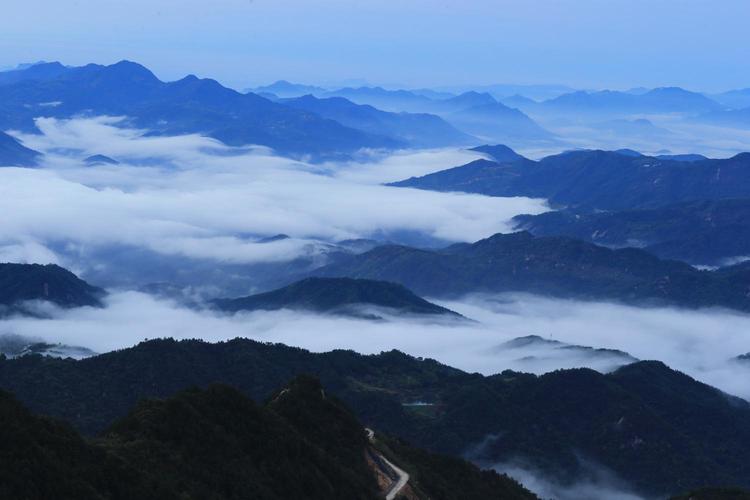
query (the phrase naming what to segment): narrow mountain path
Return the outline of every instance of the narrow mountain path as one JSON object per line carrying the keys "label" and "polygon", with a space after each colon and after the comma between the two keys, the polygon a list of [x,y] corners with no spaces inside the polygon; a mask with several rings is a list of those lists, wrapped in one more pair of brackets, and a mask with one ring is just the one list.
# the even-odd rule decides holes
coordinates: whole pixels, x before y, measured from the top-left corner
{"label": "narrow mountain path", "polygon": [[393,483],[390,490],[386,495],[386,500],[394,500],[401,491],[408,483],[410,477],[408,473],[398,467],[381,455],[382,460],[395,472],[398,477],[397,481]]}
{"label": "narrow mountain path", "polygon": [[[390,469],[396,477],[396,480],[392,482],[388,491],[385,496],[386,500],[394,500],[407,484],[410,478],[408,473],[391,462],[380,453],[374,450],[372,451],[377,454],[378,458]],[[369,441],[373,443],[375,435],[373,429],[365,428]]]}

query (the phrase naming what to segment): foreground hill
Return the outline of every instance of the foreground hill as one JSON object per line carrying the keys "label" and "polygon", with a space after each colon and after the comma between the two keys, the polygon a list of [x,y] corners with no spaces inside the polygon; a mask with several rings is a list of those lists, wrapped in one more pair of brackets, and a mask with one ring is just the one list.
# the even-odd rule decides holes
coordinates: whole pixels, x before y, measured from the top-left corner
{"label": "foreground hill", "polygon": [[17,140],[6,133],[0,132],[0,167],[5,166],[32,166],[36,165],[41,155],[35,151],[25,147]]}
{"label": "foreground hill", "polygon": [[295,309],[323,313],[361,316],[373,314],[372,309],[383,309],[397,314],[432,315],[443,315],[458,316],[456,313],[422,299],[401,285],[380,281],[345,278],[308,278],[273,291],[236,299],[222,299],[213,302],[216,308],[230,312],[262,310]]}
{"label": "foreground hill", "polygon": [[[365,500],[383,498],[377,478],[389,470],[382,460],[380,437],[369,441],[364,428],[335,398],[328,396],[316,379],[300,376],[264,405],[258,405],[233,388],[219,385],[183,391],[168,399],[143,401],[96,440],[86,441],[65,425],[32,415],[8,394],[0,391],[0,435],[4,444],[0,452],[4,466],[0,472],[0,494],[4,498],[110,499],[123,498],[154,499],[226,499],[257,498],[286,500],[292,498]],[[403,489],[414,499],[446,499],[454,498],[524,500],[537,498],[507,476],[481,471],[463,461],[439,457],[393,441],[387,459],[416,474]],[[432,477],[447,477],[453,481],[433,484]]]}
{"label": "foreground hill", "polygon": [[371,135],[309,112],[272,102],[255,94],[242,94],[209,79],[199,79],[192,75],[175,82],[163,82],[147,69],[135,63],[124,61],[109,66],[89,65],[82,67],[57,69],[44,78],[37,77],[41,69],[35,66],[27,70],[38,72],[27,77],[16,75],[10,84],[0,84],[0,129],[12,128],[35,132],[34,119],[38,117],[69,118],[80,114],[93,115],[128,116],[132,125],[148,129],[153,133],[169,135],[192,133],[204,134],[230,145],[258,144],[268,146],[282,153],[318,155],[353,152],[361,148],[387,148],[401,146],[398,141],[379,135]]}
{"label": "foreground hill", "polygon": [[750,255],[750,199],[720,200],[688,202],[655,209],[642,209],[613,212],[583,212],[572,210],[565,210],[537,215],[522,215],[514,218],[516,229],[525,230],[539,236],[555,236],[562,235],[585,240],[602,245],[619,247],[630,246],[640,247],[662,258],[676,259],[699,265],[721,265],[734,258]]}
{"label": "foreground hill", "polygon": [[26,301],[48,301],[63,307],[96,306],[101,305],[100,299],[103,295],[104,291],[87,283],[65,269],[56,265],[20,264],[0,263],[0,308],[13,310]]}
{"label": "foreground hill", "polygon": [[708,159],[697,161],[675,161],[608,151],[575,151],[547,157],[537,161],[524,159],[500,163],[487,160],[476,160],[466,165],[398,182],[391,185],[439,191],[460,191],[496,196],[523,196],[548,199],[553,205],[576,206],[607,210],[619,210],[637,208],[650,208],[689,201],[740,198],[750,198],[750,153],[742,153],[728,159]]}
{"label": "foreground hill", "polygon": [[[750,488],[750,405],[672,370],[658,362],[636,362],[605,375],[587,369],[561,370],[541,376],[510,372],[488,377],[465,373],[430,360],[416,359],[395,351],[369,356],[343,351],[315,354],[295,348],[240,339],[215,345],[197,341],[156,340],[135,347],[78,361],[29,356],[11,360],[0,360],[0,387],[13,393],[34,411],[66,419],[88,433],[100,432],[125,415],[142,398],[167,397],[182,389],[219,382],[231,385],[253,399],[264,400],[278,393],[277,389],[300,372],[318,376],[328,392],[341,398],[368,426],[431,450],[457,455],[471,451],[474,459],[488,465],[518,458],[563,483],[574,482],[585,468],[580,459],[602,465],[644,493],[666,496],[705,486],[737,485]],[[189,419],[193,412],[177,412]]]}
{"label": "foreground hill", "polygon": [[630,248],[614,250],[566,237],[534,237],[528,231],[510,234],[498,234],[472,244],[457,244],[441,250],[425,250],[402,246],[382,246],[361,254],[352,256],[314,271],[317,276],[329,276],[374,279],[399,283],[421,295],[433,297],[453,297],[471,293],[523,292],[559,297],[594,300],[616,300],[628,303],[674,305],[692,308],[718,306],[750,311],[750,300],[746,293],[750,278],[743,273],[724,273],[700,271],[685,263],[660,259],[644,251]]}
{"label": "foreground hill", "polygon": [[704,488],[682,495],[673,497],[671,500],[750,500],[750,491],[737,488]]}

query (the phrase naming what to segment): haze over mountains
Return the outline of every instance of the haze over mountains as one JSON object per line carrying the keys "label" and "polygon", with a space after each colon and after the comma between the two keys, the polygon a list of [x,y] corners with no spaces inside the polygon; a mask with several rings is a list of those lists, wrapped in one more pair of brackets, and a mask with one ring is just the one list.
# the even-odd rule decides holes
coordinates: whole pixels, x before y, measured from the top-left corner
{"label": "haze over mountains", "polygon": [[[697,488],[748,487],[748,407],[750,302],[749,151],[743,91],[708,95],[673,87],[589,92],[555,85],[490,85],[458,88],[332,87],[281,82],[242,93],[195,75],[166,83],[138,63],[123,61],[112,65],[43,63],[0,74],[0,211],[0,294],[0,386],[22,401],[0,393],[0,411],[15,423],[2,434],[30,467],[5,468],[2,482],[13,495],[35,480],[41,493],[57,482],[70,496],[224,498],[252,495],[270,499],[300,496],[298,485],[320,497],[381,498],[401,493],[405,498],[663,498]],[[48,415],[69,421],[77,431],[48,420]],[[492,470],[509,473],[534,493]]]}

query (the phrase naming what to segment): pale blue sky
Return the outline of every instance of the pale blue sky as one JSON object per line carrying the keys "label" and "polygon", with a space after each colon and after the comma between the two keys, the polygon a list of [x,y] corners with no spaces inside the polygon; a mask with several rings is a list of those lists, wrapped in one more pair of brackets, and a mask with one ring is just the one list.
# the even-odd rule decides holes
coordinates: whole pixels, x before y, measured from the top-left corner
{"label": "pale blue sky", "polygon": [[237,87],[266,83],[279,79],[317,83],[331,83],[351,79],[416,86],[505,83],[559,83],[588,88],[677,85],[711,91],[750,86],[750,0],[360,0],[4,0],[0,24],[0,67],[44,59],[75,65],[91,62],[108,63],[127,58],[148,65],[163,79],[176,79],[188,73],[210,76]]}

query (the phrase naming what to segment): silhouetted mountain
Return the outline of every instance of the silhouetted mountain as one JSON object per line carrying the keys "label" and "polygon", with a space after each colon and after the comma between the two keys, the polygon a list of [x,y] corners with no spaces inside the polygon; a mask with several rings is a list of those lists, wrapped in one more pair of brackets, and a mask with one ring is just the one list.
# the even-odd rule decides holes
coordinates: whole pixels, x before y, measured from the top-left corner
{"label": "silhouetted mountain", "polygon": [[472,142],[472,138],[452,126],[436,115],[408,113],[393,113],[381,111],[369,105],[359,105],[341,97],[319,99],[309,94],[300,98],[281,100],[282,103],[295,108],[305,110],[326,118],[334,120],[348,127],[360,130],[369,134],[387,136],[406,145],[414,147],[432,147],[450,145],[466,144]]}
{"label": "silhouetted mountain", "polygon": [[533,109],[540,103],[530,98],[522,95],[517,94],[510,96],[501,98],[500,102],[509,107],[525,110],[529,109]]}
{"label": "silhouetted mountain", "polygon": [[468,91],[457,96],[435,102],[435,105],[440,107],[441,111],[449,113],[465,110],[481,106],[490,106],[498,103],[497,100],[488,93],[481,93],[473,91]]}
{"label": "silhouetted mountain", "polygon": [[567,343],[542,337],[537,335],[522,336],[503,343],[492,349],[495,353],[515,356],[514,366],[524,371],[537,371],[533,368],[551,362],[564,363],[568,360],[575,360],[570,363],[574,366],[587,366],[602,371],[610,371],[625,365],[637,362],[638,359],[625,352],[619,350],[598,348]]}
{"label": "silhouetted mountain", "polygon": [[262,94],[266,93],[273,94],[282,98],[289,98],[298,97],[310,94],[319,94],[327,91],[324,88],[310,85],[292,83],[284,80],[279,80],[269,85],[257,87],[247,91],[257,94]]}
{"label": "silhouetted mountain", "polygon": [[619,149],[614,151],[616,153],[626,156],[636,158],[645,156],[643,154],[639,152],[632,149],[624,148],[623,149]]}
{"label": "silhouetted mountain", "polygon": [[507,146],[500,144],[498,145],[485,145],[472,148],[470,150],[482,153],[488,155],[493,160],[499,163],[514,161],[524,159],[524,157],[520,155]]}
{"label": "silhouetted mountain", "polygon": [[673,112],[699,114],[721,109],[721,105],[705,96],[699,93],[688,91],[678,87],[667,87],[653,89],[647,92],[640,94],[606,90],[594,92],[580,91],[562,95],[542,103],[542,107],[548,110],[561,111],[565,110],[577,113],[605,113],[609,112],[650,113]]}
{"label": "silhouetted mountain", "polygon": [[80,359],[98,354],[85,347],[67,345],[60,343],[50,343],[38,338],[31,338],[19,335],[11,334],[0,334],[0,355],[4,355],[8,357],[16,357],[35,354],[64,358],[71,357],[76,359]]}
{"label": "silhouetted mountain", "polygon": [[[79,361],[28,356],[11,360],[0,360],[0,386],[13,392],[34,411],[65,418],[87,432],[100,431],[125,414],[141,398],[167,397],[182,389],[214,383],[228,383],[256,401],[285,396],[276,389],[301,372],[318,376],[329,394],[341,398],[368,426],[432,450],[457,455],[468,453],[483,465],[518,459],[563,483],[575,482],[583,468],[581,457],[607,467],[642,493],[660,497],[699,487],[728,483],[750,488],[750,405],[672,370],[658,362],[636,362],[607,375],[586,369],[563,370],[537,376],[508,371],[489,377],[461,372],[430,360],[417,359],[395,351],[365,357],[347,350],[316,354],[295,348],[240,339],[216,345],[195,341],[159,340]],[[223,429],[240,429],[241,436],[254,432],[255,424],[244,424],[236,412],[250,403],[213,404],[224,399],[224,390],[216,396],[181,396],[176,401],[146,405],[126,420],[133,429],[114,426],[113,431],[135,438],[124,449],[138,450],[140,437],[156,436],[167,451],[184,450],[188,455],[165,453],[163,457],[179,471],[199,463],[202,455],[221,458],[224,447],[216,443],[236,443],[236,435]],[[300,409],[281,414],[296,416],[302,437],[317,443],[324,441],[309,434],[326,434],[335,423],[303,400]],[[195,478],[186,477],[185,485],[204,476],[195,471]],[[401,467],[406,468],[413,455],[407,453]],[[224,459],[212,463],[232,470]],[[446,498],[468,498],[459,493]],[[297,439],[287,432],[285,439]]]}
{"label": "silhouetted mountain", "polygon": [[523,215],[513,218],[517,229],[526,230],[538,236],[567,236],[606,246],[619,247],[632,246],[641,247],[662,258],[676,259],[699,265],[721,265],[733,258],[750,256],[750,199],[703,201],[691,202],[654,209],[629,210],[617,212],[587,212],[569,211],[549,212],[535,216]]}
{"label": "silhouetted mountain", "polygon": [[656,126],[649,120],[641,118],[633,120],[623,119],[618,119],[610,120],[593,124],[592,128],[598,131],[605,131],[620,136],[646,138],[657,140],[669,137],[673,133],[665,128]]}
{"label": "silhouetted mountain", "polygon": [[16,83],[26,80],[33,80],[42,81],[54,79],[66,73],[69,69],[58,62],[54,62],[48,63],[45,62],[36,64],[27,65],[14,70],[0,72],[0,85],[4,85]]}
{"label": "silhouetted mountain", "polygon": [[466,165],[395,183],[390,185],[441,191],[461,191],[496,196],[524,196],[548,199],[553,205],[578,206],[609,210],[656,207],[688,201],[709,199],[750,198],[750,153],[742,153],[728,159],[710,159],[699,161],[668,161],[646,156],[633,157],[615,152],[586,150],[568,152],[544,158],[538,161],[522,160],[510,163],[500,163],[483,160],[477,160]]}
{"label": "silhouetted mountain", "polygon": [[20,264],[0,263],[0,308],[12,311],[16,310],[23,302],[36,300],[52,302],[63,307],[96,306],[101,305],[100,299],[104,292],[100,289],[92,286],[77,277],[72,273],[56,265]]}
{"label": "silhouetted mountain", "polygon": [[729,108],[736,109],[750,108],[750,88],[746,88],[744,89],[739,89],[717,94],[711,96],[712,99]]}
{"label": "silhouetted mountain", "polygon": [[7,166],[33,166],[37,164],[41,154],[35,151],[25,147],[15,138],[5,133],[0,132],[0,167]]}
{"label": "silhouetted mountain", "polygon": [[[384,495],[376,479],[384,445],[379,437],[369,442],[364,428],[340,402],[326,393],[318,381],[301,375],[261,407],[231,387],[220,385],[185,390],[165,400],[144,400],[96,441],[85,441],[64,425],[31,414],[10,396],[0,390],[0,406],[3,468],[0,472],[0,493],[3,498],[110,499],[122,498],[155,499],[230,499],[261,498],[268,499],[319,498],[376,500]],[[461,460],[439,457],[387,439],[389,460],[420,476],[406,486],[415,499],[450,498],[532,500],[536,498],[507,476],[483,472]],[[432,484],[425,479],[444,476],[455,481]]]}
{"label": "silhouetted mountain", "polygon": [[708,160],[706,156],[698,154],[661,154],[653,157],[661,160],[672,161],[690,162]]}
{"label": "silhouetted mountain", "polygon": [[118,165],[120,162],[104,155],[97,154],[87,157],[84,161],[87,165],[91,166],[104,165]]}
{"label": "silhouetted mountain", "polygon": [[436,114],[464,132],[496,141],[529,141],[548,140],[552,138],[552,134],[545,130],[522,112],[499,103],[490,94],[471,91],[445,99],[433,99],[406,90],[388,90],[378,87],[362,87],[360,88],[347,88],[329,92],[324,95],[342,97],[359,104],[368,104],[387,111]]}
{"label": "silhouetted mountain", "polygon": [[501,100],[509,96],[518,95],[524,96],[538,101],[551,99],[560,95],[572,92],[574,89],[568,86],[551,84],[531,84],[527,85],[509,84],[492,84],[488,85],[472,86],[473,89],[480,92],[486,92],[491,94],[497,99]]}
{"label": "silhouetted mountain", "polygon": [[668,304],[694,308],[718,306],[750,311],[750,298],[746,293],[750,278],[740,274],[726,275],[698,270],[684,263],[660,259],[644,251],[630,248],[615,250],[564,237],[535,237],[525,231],[511,234],[498,234],[472,244],[459,244],[435,251],[424,250],[400,246],[382,246],[365,253],[352,256],[314,271],[315,276],[365,278],[399,283],[421,295],[432,297],[452,297],[470,293],[525,292],[558,297],[594,300],[615,300],[630,303]]}
{"label": "silhouetted mountain", "polygon": [[262,310],[294,309],[333,314],[377,317],[376,310],[383,309],[387,312],[399,314],[434,315],[444,315],[459,316],[454,312],[424,300],[400,285],[385,282],[362,279],[338,278],[308,278],[280,289],[248,297],[233,299],[222,299],[214,301],[213,305],[219,309],[230,312]]}
{"label": "silhouetted mountain", "polygon": [[394,141],[378,136],[372,136],[311,113],[275,103],[254,94],[242,94],[222,86],[217,81],[189,76],[179,81],[166,83],[159,81],[149,70],[135,63],[125,61],[109,66],[90,65],[78,68],[69,68],[56,78],[45,80],[24,80],[14,84],[0,86],[1,127],[35,131],[33,118],[43,116],[66,118],[82,113],[131,117],[131,125],[149,129],[152,134],[171,134],[202,133],[232,145],[260,144],[271,147],[282,153],[297,155],[327,155],[352,152],[364,147],[379,148],[399,146]]}
{"label": "silhouetted mountain", "polygon": [[550,140],[554,136],[518,109],[511,108],[499,102],[469,107],[446,115],[447,119],[461,129],[474,135],[501,141],[527,141]]}
{"label": "silhouetted mountain", "polygon": [[704,114],[694,120],[700,123],[706,123],[729,127],[746,128],[750,127],[750,106],[745,108],[716,111]]}
{"label": "silhouetted mountain", "polygon": [[405,90],[387,90],[381,87],[362,87],[354,88],[348,87],[326,92],[320,97],[342,97],[358,104],[365,104],[370,105],[382,110],[392,112],[430,112],[434,107],[435,101],[420,94]]}

